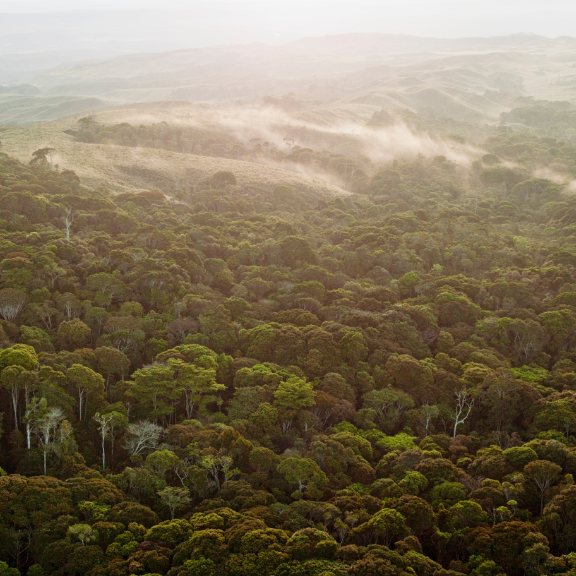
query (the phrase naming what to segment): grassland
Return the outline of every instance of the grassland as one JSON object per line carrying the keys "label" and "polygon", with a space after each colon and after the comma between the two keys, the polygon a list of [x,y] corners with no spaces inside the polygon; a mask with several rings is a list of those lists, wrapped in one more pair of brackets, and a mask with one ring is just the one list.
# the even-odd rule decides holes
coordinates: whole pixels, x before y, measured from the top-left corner
{"label": "grassland", "polygon": [[[39,148],[48,147],[55,149],[51,161],[62,169],[70,169],[77,173],[85,185],[92,187],[105,186],[115,192],[148,189],[160,189],[170,194],[178,190],[189,190],[203,179],[221,170],[228,170],[234,173],[241,189],[248,195],[268,191],[279,185],[287,185],[300,194],[310,198],[346,194],[344,190],[317,178],[309,177],[276,167],[236,160],[177,153],[159,149],[135,148],[111,145],[78,143],[64,131],[75,126],[75,120],[64,122],[23,127],[9,126],[0,127],[0,138],[5,152],[24,162],[29,161],[33,152]],[[117,116],[125,118],[130,115],[124,114]]]}

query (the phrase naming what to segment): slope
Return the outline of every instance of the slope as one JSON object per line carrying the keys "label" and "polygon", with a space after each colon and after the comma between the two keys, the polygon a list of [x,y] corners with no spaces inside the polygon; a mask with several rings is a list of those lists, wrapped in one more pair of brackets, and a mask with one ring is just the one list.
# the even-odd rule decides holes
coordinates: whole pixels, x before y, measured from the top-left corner
{"label": "slope", "polygon": [[219,171],[230,171],[235,174],[240,190],[249,197],[259,193],[271,192],[276,186],[283,185],[288,186],[303,197],[310,199],[348,194],[343,190],[321,180],[276,167],[237,160],[184,154],[158,149],[130,148],[121,146],[79,143],[63,131],[74,126],[73,122],[24,127],[0,127],[0,136],[3,146],[3,151],[23,162],[29,161],[33,152],[39,148],[49,147],[54,149],[51,161],[61,168],[75,171],[85,185],[92,187],[105,186],[116,192],[146,189],[159,189],[168,193],[179,191],[188,191],[199,182]]}

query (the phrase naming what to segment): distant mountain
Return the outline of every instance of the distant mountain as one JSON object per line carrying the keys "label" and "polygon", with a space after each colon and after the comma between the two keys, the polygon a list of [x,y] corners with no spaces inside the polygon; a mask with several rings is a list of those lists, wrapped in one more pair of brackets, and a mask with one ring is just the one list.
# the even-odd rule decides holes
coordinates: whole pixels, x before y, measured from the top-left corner
{"label": "distant mountain", "polygon": [[27,95],[16,92],[9,88],[0,87],[0,124],[24,125],[49,122],[68,116],[88,113],[106,106],[106,102],[94,97],[77,97],[59,96]]}
{"label": "distant mountain", "polygon": [[116,50],[43,50],[44,51],[20,53],[4,53],[0,54],[0,84],[9,84],[21,82],[27,78],[47,70],[63,64],[70,64],[70,62],[108,59],[121,53]]}
{"label": "distant mountain", "polygon": [[507,111],[507,95],[530,95],[538,99],[576,100],[576,38],[564,37],[551,39],[531,34],[521,34],[488,38],[442,39],[380,34],[346,34],[342,35],[304,38],[281,46],[271,46],[259,43],[244,45],[225,45],[158,53],[141,53],[118,56],[104,60],[67,63],[30,75],[28,82],[41,90],[44,95],[73,98],[97,98],[112,104],[177,100],[200,102],[262,101],[265,96],[279,97],[292,91],[299,100],[319,102],[324,106],[340,102],[370,102],[419,111],[427,111],[466,120],[497,119],[502,111]]}
{"label": "distant mountain", "polygon": [[0,86],[0,94],[15,94],[25,96],[32,96],[40,94],[40,90],[36,87],[29,84],[19,84],[21,85],[4,86]]}
{"label": "distant mountain", "polygon": [[[475,52],[517,50],[538,50],[545,49],[565,39],[550,39],[533,34],[520,34],[483,38],[440,39],[402,35],[380,34],[348,34],[317,37],[308,37],[289,43],[285,47],[291,50],[308,54],[338,55],[343,57],[362,56],[373,54],[394,54],[428,52],[457,52],[470,51]],[[572,47],[576,46],[576,39],[569,39]]]}

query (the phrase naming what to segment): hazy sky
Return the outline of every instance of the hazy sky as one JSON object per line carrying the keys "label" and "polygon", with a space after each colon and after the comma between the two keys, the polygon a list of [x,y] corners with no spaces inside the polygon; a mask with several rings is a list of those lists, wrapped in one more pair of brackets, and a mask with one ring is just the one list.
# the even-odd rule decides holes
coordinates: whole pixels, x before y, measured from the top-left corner
{"label": "hazy sky", "polygon": [[147,50],[155,51],[229,43],[246,43],[254,41],[273,43],[286,42],[300,37],[351,32],[398,33],[451,38],[465,36],[488,36],[524,32],[532,32],[550,37],[565,35],[576,36],[576,0],[294,0],[188,0],[0,0],[0,53],[52,50],[137,51]]}

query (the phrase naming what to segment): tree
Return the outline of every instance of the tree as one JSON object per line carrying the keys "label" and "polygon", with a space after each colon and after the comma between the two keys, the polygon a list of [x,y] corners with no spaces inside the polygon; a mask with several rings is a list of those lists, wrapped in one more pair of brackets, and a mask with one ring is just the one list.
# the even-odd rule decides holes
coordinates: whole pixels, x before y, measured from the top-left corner
{"label": "tree", "polygon": [[54,290],[56,280],[61,277],[66,276],[66,270],[53,262],[48,263],[50,264],[45,264],[42,270],[45,276],[51,279],[51,286]]}
{"label": "tree", "polygon": [[33,398],[30,403],[26,405],[26,408],[23,420],[26,425],[26,433],[27,449],[30,450],[31,448],[31,439],[33,428],[33,424],[36,419],[41,416],[46,408],[46,403],[43,397],[44,402],[37,398]]}
{"label": "tree", "polygon": [[[486,391],[485,400],[484,404],[489,406],[488,420],[495,428],[498,433],[503,430],[504,426],[513,420],[518,414],[518,404],[516,401],[517,396],[521,389],[521,385],[515,380],[513,375],[502,371],[497,378],[490,378],[491,382]],[[522,397],[527,397],[527,394],[522,394]]]}
{"label": "tree", "polygon": [[419,416],[419,420],[425,431],[425,436],[428,436],[428,432],[431,424],[433,420],[439,416],[439,408],[434,405],[425,404],[420,408],[418,416]]}
{"label": "tree", "polygon": [[[489,317],[479,322],[480,331],[491,344],[507,354],[515,353],[517,360],[524,363],[540,353],[546,341],[546,334],[539,322],[529,318],[525,319],[505,317],[501,318]],[[513,298],[513,287],[504,282],[494,291],[503,298]]]}
{"label": "tree", "polygon": [[542,411],[537,414],[534,421],[536,428],[543,431],[557,429],[561,429],[568,439],[571,432],[576,430],[576,415],[574,409],[574,405],[570,398],[563,398],[548,402]]}
{"label": "tree", "polygon": [[522,174],[511,168],[503,166],[493,166],[484,170],[480,174],[480,181],[486,186],[494,186],[496,185],[503,186],[507,189],[510,189],[524,179]]}
{"label": "tree", "polygon": [[528,463],[524,468],[524,473],[527,478],[535,484],[540,492],[540,513],[542,514],[544,507],[544,502],[545,494],[553,483],[556,482],[562,470],[560,466],[546,460],[536,460]]}
{"label": "tree", "polygon": [[297,485],[298,489],[292,496],[298,499],[302,497],[303,492],[307,489],[311,487],[318,489],[328,482],[326,475],[312,459],[308,458],[288,457],[281,462],[277,467],[277,471],[282,474],[288,483]]}
{"label": "tree", "polygon": [[104,413],[105,414],[96,413],[93,418],[99,425],[99,430],[101,434],[102,464],[102,469],[106,469],[105,444],[106,437],[113,431],[115,427],[127,424],[127,418],[122,414],[115,411]]}
{"label": "tree", "polygon": [[216,564],[209,558],[203,557],[199,557],[201,558],[190,560],[186,560],[184,563],[184,567],[187,575],[194,576],[213,576],[216,572]]}
{"label": "tree", "polygon": [[351,385],[347,383],[345,379],[340,374],[334,373],[327,373],[318,387],[318,389],[340,400],[345,400],[353,404],[356,400],[355,392]]}
{"label": "tree", "polygon": [[538,455],[533,449],[528,446],[519,446],[517,447],[512,447],[504,450],[503,455],[507,464],[513,467],[515,470],[522,471],[527,464],[538,459]]}
{"label": "tree", "polygon": [[274,394],[275,399],[275,403],[280,409],[287,410],[299,410],[303,408],[313,406],[316,394],[311,383],[295,376],[290,378],[286,382],[281,382]]}
{"label": "tree", "polygon": [[249,455],[249,459],[250,465],[258,471],[262,471],[267,472],[277,465],[279,458],[272,450],[264,447],[257,447],[252,449]]}
{"label": "tree", "polygon": [[[432,506],[422,499],[414,495],[405,494],[400,497],[385,500],[385,508],[393,509],[400,513],[413,534],[419,537],[430,530],[435,525],[435,515]],[[421,482],[426,480],[422,477],[417,482],[421,486],[426,485]],[[418,474],[413,472],[410,474]]]}
{"label": "tree", "polygon": [[538,534],[530,534],[523,540],[526,546],[522,554],[523,562],[523,566],[527,574],[531,576],[534,575],[548,574],[553,571],[555,563],[555,558],[549,552],[548,542],[545,536]]}
{"label": "tree", "polygon": [[182,342],[188,335],[196,333],[198,330],[198,322],[189,318],[178,318],[167,325],[167,329],[175,338],[178,342]]}
{"label": "tree", "polygon": [[130,366],[130,359],[122,352],[112,347],[106,346],[102,346],[94,349],[94,354],[96,361],[96,367],[98,371],[106,377],[105,389],[107,393],[110,379],[113,374],[120,374],[123,380],[125,374],[127,374]]}
{"label": "tree", "polygon": [[226,189],[230,185],[236,185],[236,177],[232,172],[223,170],[216,173],[211,177],[210,181],[212,185],[215,189]]}
{"label": "tree", "polygon": [[395,387],[423,401],[429,401],[436,396],[437,392],[431,390],[433,382],[433,372],[429,365],[423,362],[420,362],[413,357],[407,354],[392,354],[388,359],[385,365],[385,370],[393,377]]}
{"label": "tree", "polygon": [[129,424],[127,428],[128,436],[125,447],[132,455],[139,454],[144,451],[153,450],[158,444],[164,430],[159,426],[151,422],[143,420],[133,424]]}
{"label": "tree", "polygon": [[50,147],[43,147],[45,148],[38,149],[32,153],[32,160],[30,161],[30,165],[36,167],[46,170],[51,168],[51,158],[55,151],[55,149]]}
{"label": "tree", "polygon": [[[519,319],[514,319],[509,321],[507,328],[512,345],[518,356],[525,362],[539,353],[545,341],[545,335],[539,323],[529,319],[524,321]],[[507,320],[501,318],[501,322]]]}
{"label": "tree", "polygon": [[71,320],[61,322],[57,332],[57,339],[62,348],[73,349],[81,347],[88,339],[91,333],[89,326],[88,326],[78,318],[75,318]]}
{"label": "tree", "polygon": [[4,368],[8,366],[19,366],[27,370],[32,370],[38,367],[38,357],[34,349],[30,346],[23,344],[16,344],[16,345],[0,350],[0,368]]}
{"label": "tree", "polygon": [[576,320],[569,309],[563,309],[545,312],[538,317],[549,339],[548,348],[553,353],[557,353],[573,346],[576,339]]}
{"label": "tree", "polygon": [[66,238],[66,241],[70,242],[70,230],[74,220],[74,213],[72,209],[73,208],[68,208],[68,209],[64,218],[64,222]]}
{"label": "tree", "polygon": [[206,356],[203,367],[201,359],[197,359],[194,364],[184,362],[178,359],[169,359],[168,363],[170,367],[174,372],[180,386],[184,392],[187,419],[191,419],[195,408],[200,412],[204,411],[207,405],[213,402],[222,403],[221,399],[217,394],[225,390],[226,386],[216,382],[216,372],[217,364],[210,356]]}
{"label": "tree", "polygon": [[151,366],[134,371],[132,379],[128,384],[127,396],[137,399],[139,404],[144,410],[147,415],[157,421],[160,416],[163,420],[174,412],[174,408],[173,401],[179,398],[182,393],[182,386],[180,382],[174,378],[174,369],[170,366],[155,364]]}
{"label": "tree", "polygon": [[179,458],[173,451],[160,449],[162,450],[156,450],[147,456],[146,461],[146,466],[150,467],[157,471],[164,478],[168,470],[173,470],[179,463]]}
{"label": "tree", "polygon": [[312,384],[298,377],[294,376],[285,381],[280,383],[274,394],[275,399],[274,403],[282,417],[281,425],[284,433],[288,433],[294,417],[299,410],[314,405],[316,393],[313,389]]}
{"label": "tree", "polygon": [[418,472],[413,471],[409,471],[405,473],[404,477],[398,484],[406,493],[415,496],[421,493],[428,485],[428,481],[425,476]]}
{"label": "tree", "polygon": [[527,546],[527,537],[538,532],[536,526],[527,522],[512,521],[508,522],[502,522],[490,527],[478,527],[472,530],[469,535],[467,548],[469,553],[490,558],[503,568],[503,573],[512,576],[519,576],[527,573],[523,569],[523,559],[522,554]]}
{"label": "tree", "polygon": [[105,413],[112,412],[116,412],[118,415],[110,421],[108,436],[110,441],[111,449],[111,463],[114,464],[114,450],[116,438],[122,431],[127,429],[129,423],[127,415],[124,413],[125,407],[121,402],[117,402],[116,404],[110,405],[106,408]]}
{"label": "tree", "polygon": [[94,337],[98,337],[101,335],[103,328],[110,316],[110,314],[103,308],[94,306],[86,312],[85,317],[85,322],[92,328]]}
{"label": "tree", "polygon": [[200,465],[212,478],[212,484],[218,491],[221,485],[220,480],[220,476],[223,475],[224,484],[232,479],[239,471],[237,468],[232,468],[233,464],[233,460],[229,456],[213,455],[204,455],[200,461]]}
{"label": "tree", "polygon": [[28,392],[37,381],[37,374],[24,368],[19,365],[11,365],[4,368],[0,374],[0,382],[5,389],[9,392],[12,403],[14,418],[14,428],[18,430],[20,394],[21,390],[26,390],[26,397],[30,396]]}
{"label": "tree", "polygon": [[363,395],[364,402],[363,407],[375,410],[382,421],[388,419],[394,422],[400,419],[404,412],[414,406],[414,402],[407,393],[390,388],[386,388],[381,390],[373,390]]}
{"label": "tree", "polygon": [[102,272],[100,273],[94,274],[88,277],[86,283],[88,289],[90,290],[97,291],[113,300],[117,299],[123,295],[126,289],[125,284],[120,280],[111,274]]}
{"label": "tree", "polygon": [[[81,303],[77,297],[73,294],[69,292],[64,293],[56,295],[55,301],[60,311],[66,314],[68,320],[77,319],[81,312]],[[73,324],[71,327],[72,328],[76,327]]]}
{"label": "tree", "polygon": [[369,521],[355,528],[353,532],[359,542],[372,543],[381,543],[385,546],[389,547],[393,541],[399,538],[410,534],[410,530],[406,524],[404,516],[394,509],[385,508],[372,516]]}
{"label": "tree", "polygon": [[174,518],[176,510],[180,509],[186,506],[191,502],[190,493],[188,488],[181,488],[168,486],[157,493],[158,495],[164,504],[170,510],[172,521]]}
{"label": "tree", "polygon": [[[0,561],[0,576],[20,576],[20,572],[18,569],[9,567],[7,563],[3,561]],[[30,573],[30,570],[28,570],[28,573]],[[34,576],[33,574],[30,576]]]}
{"label": "tree", "polygon": [[475,400],[468,389],[464,388],[460,390],[455,390],[454,395],[456,399],[456,406],[452,414],[451,419],[454,420],[453,435],[454,439],[456,437],[458,426],[466,421],[470,414],[475,403]]}
{"label": "tree", "polygon": [[414,295],[415,286],[417,285],[420,280],[419,275],[415,272],[411,271],[403,275],[399,280],[399,282],[406,294],[411,297]]}
{"label": "tree", "polygon": [[13,321],[26,306],[28,299],[27,295],[20,290],[12,288],[5,288],[0,291],[0,315],[5,321]]}
{"label": "tree", "polygon": [[29,411],[29,415],[32,425],[32,429],[40,442],[43,455],[43,467],[44,475],[47,475],[47,454],[50,452],[56,452],[58,448],[64,444],[72,434],[72,431],[65,419],[64,411],[58,407],[49,408],[44,398],[40,399],[34,398],[32,401],[33,405]]}
{"label": "tree", "polygon": [[356,331],[348,331],[343,337],[340,344],[341,348],[342,359],[351,364],[351,365],[355,365],[360,361],[365,360],[368,354],[368,347],[365,339],[361,333]]}
{"label": "tree", "polygon": [[309,243],[304,239],[293,236],[288,236],[278,242],[277,247],[281,258],[286,266],[295,267],[300,263],[304,263],[315,264],[317,259]]}
{"label": "tree", "polygon": [[555,548],[561,553],[567,554],[574,549],[576,533],[576,485],[571,485],[553,497],[551,501],[545,507],[541,522],[543,527],[542,531],[555,544]]}
{"label": "tree", "polygon": [[104,391],[104,380],[102,376],[89,368],[80,364],[74,364],[67,370],[67,377],[69,381],[77,390],[78,396],[79,420],[82,421],[86,411],[86,404],[88,400],[88,396],[103,397]]}
{"label": "tree", "polygon": [[69,527],[67,533],[67,537],[72,541],[77,541],[81,542],[84,547],[88,543],[89,543],[98,539],[98,531],[94,530],[90,525],[86,524],[76,524]]}

